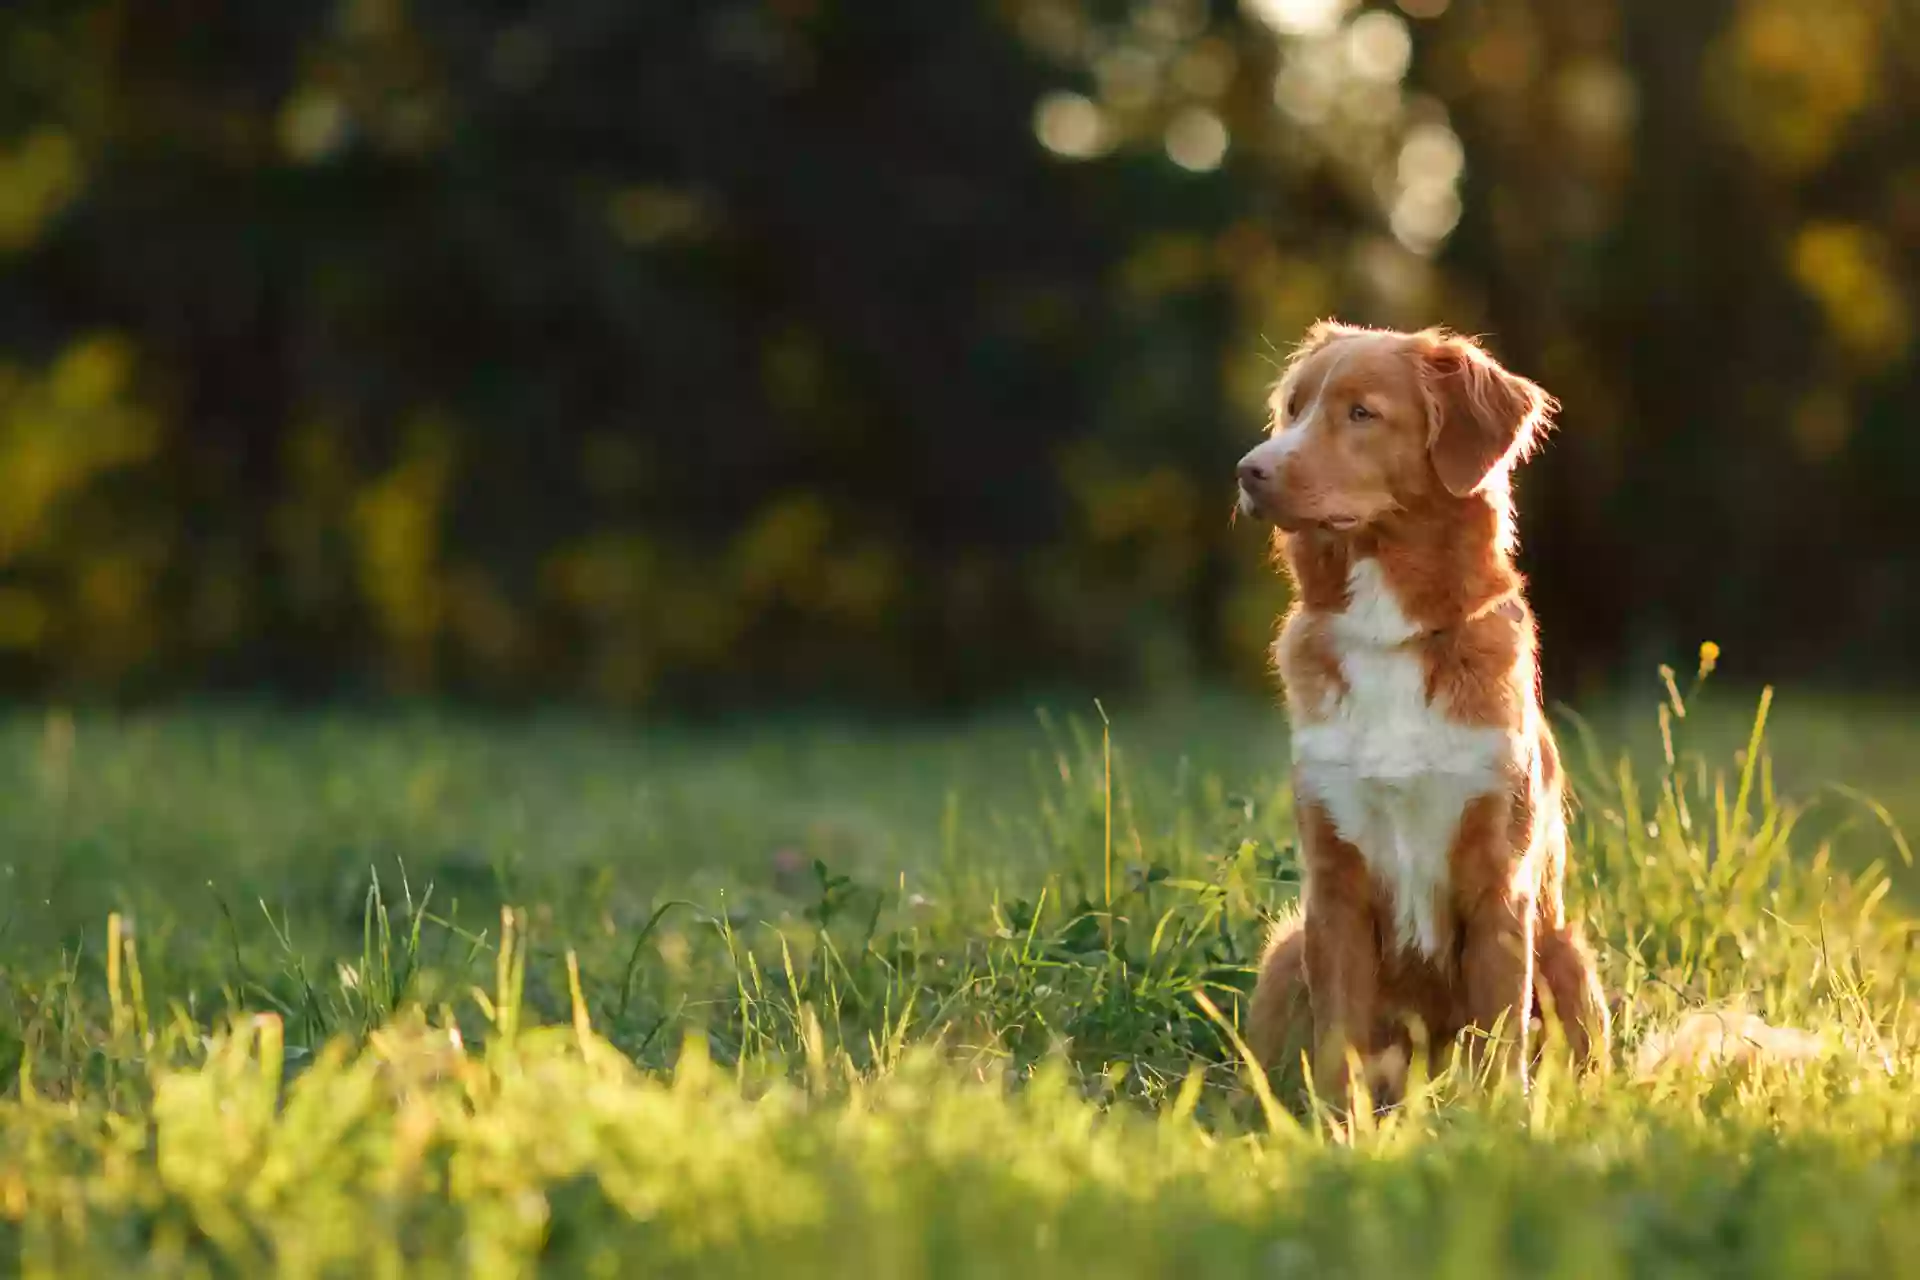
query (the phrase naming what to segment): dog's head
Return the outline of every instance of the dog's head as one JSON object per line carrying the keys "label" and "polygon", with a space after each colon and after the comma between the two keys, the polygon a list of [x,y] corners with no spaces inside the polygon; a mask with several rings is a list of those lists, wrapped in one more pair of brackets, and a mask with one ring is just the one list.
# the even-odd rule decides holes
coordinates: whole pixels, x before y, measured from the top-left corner
{"label": "dog's head", "polygon": [[1293,531],[1317,526],[1343,532],[1370,526],[1391,513],[1445,498],[1461,499],[1504,483],[1511,465],[1526,455],[1547,425],[1556,403],[1539,386],[1504,369],[1472,341],[1437,330],[1409,333],[1363,329],[1325,321],[1315,325],[1289,363],[1272,398],[1270,436],[1239,462],[1240,509]]}

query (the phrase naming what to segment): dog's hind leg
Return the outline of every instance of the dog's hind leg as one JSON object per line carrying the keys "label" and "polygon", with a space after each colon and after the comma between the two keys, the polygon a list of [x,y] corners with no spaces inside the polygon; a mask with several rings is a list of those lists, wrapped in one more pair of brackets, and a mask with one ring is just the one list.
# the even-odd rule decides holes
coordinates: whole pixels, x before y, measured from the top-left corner
{"label": "dog's hind leg", "polygon": [[1552,929],[1542,920],[1535,935],[1535,968],[1536,998],[1543,1021],[1556,1020],[1575,1063],[1588,1068],[1605,1069],[1609,1061],[1610,1016],[1593,958],[1578,928],[1570,923]]}

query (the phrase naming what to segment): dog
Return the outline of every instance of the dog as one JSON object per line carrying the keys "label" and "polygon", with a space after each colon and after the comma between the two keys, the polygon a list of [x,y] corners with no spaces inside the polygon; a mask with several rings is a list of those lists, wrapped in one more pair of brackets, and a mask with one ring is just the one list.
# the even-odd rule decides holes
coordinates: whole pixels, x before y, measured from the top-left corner
{"label": "dog", "polygon": [[1535,626],[1515,564],[1511,471],[1537,447],[1559,406],[1540,386],[1505,369],[1475,342],[1439,329],[1401,333],[1321,321],[1292,356],[1270,400],[1270,435],[1238,463],[1239,512],[1276,525],[1275,548],[1296,590],[1274,648],[1292,728],[1293,780],[1305,879],[1299,918],[1275,927],[1245,1019],[1249,1052],[1269,1071],[1303,1040],[1319,1095],[1346,1100],[1357,1061],[1376,1100],[1402,1086],[1411,1053],[1463,1039],[1472,1061],[1517,1070],[1524,1088],[1540,1047],[1534,1027],[1558,1026],[1571,1057],[1588,1067],[1606,1064],[1611,1024],[1592,954],[1562,899],[1568,854],[1561,761],[1539,697]]}

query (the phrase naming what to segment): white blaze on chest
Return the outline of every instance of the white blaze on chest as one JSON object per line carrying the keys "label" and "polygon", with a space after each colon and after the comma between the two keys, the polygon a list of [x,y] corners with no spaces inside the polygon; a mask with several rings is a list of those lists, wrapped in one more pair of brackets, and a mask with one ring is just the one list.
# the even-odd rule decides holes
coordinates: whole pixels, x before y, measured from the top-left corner
{"label": "white blaze on chest", "polygon": [[1345,612],[1324,620],[1348,689],[1315,708],[1297,707],[1291,742],[1299,787],[1325,807],[1339,835],[1358,849],[1392,902],[1396,932],[1403,943],[1434,956],[1440,949],[1439,902],[1447,890],[1450,852],[1467,802],[1507,785],[1506,766],[1517,757],[1517,736],[1503,729],[1456,724],[1428,701],[1425,671],[1417,649],[1406,643],[1417,635],[1372,558],[1356,559],[1349,573],[1350,603]]}

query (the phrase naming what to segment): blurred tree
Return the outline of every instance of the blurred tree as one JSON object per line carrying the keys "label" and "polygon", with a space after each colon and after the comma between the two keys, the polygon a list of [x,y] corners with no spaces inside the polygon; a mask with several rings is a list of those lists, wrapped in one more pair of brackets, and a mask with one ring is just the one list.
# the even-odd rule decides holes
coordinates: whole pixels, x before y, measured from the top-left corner
{"label": "blurred tree", "polygon": [[[1253,435],[1282,348],[1316,315],[1473,329],[1568,401],[1563,438],[1527,476],[1528,549],[1559,679],[1587,679],[1709,633],[1773,672],[1900,670],[1920,634],[1913,510],[1901,491],[1917,449],[1896,408],[1911,396],[1920,230],[1920,32],[1894,0],[1731,0],[1402,0],[1396,7],[1335,0],[889,0],[292,0],[272,6],[21,0],[0,15],[0,370],[0,677],[16,689],[372,688],[695,704],[804,695],[944,702],[1043,680],[1115,686],[1261,672],[1279,592],[1254,534],[1230,526],[1230,464]],[[1823,614],[1777,607],[1803,581],[1833,598]]]}

